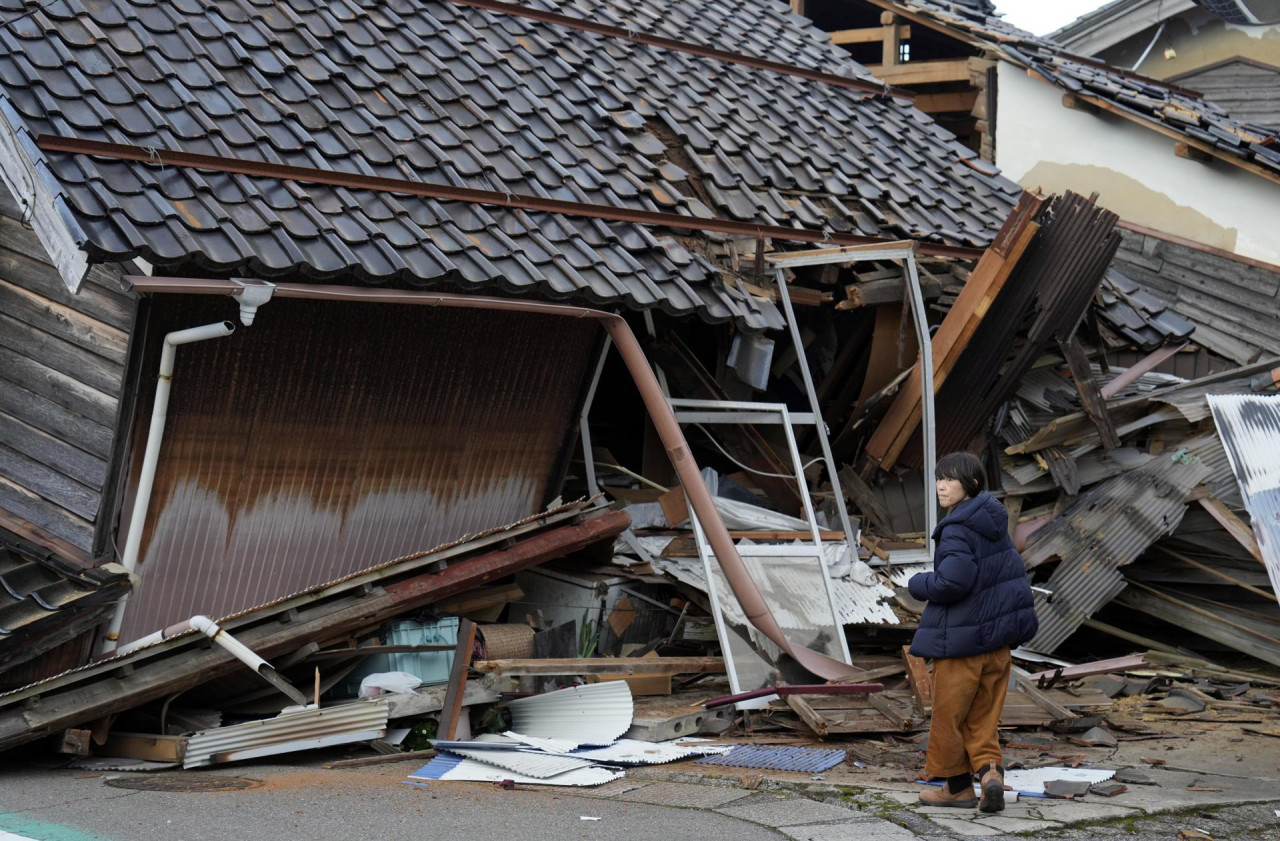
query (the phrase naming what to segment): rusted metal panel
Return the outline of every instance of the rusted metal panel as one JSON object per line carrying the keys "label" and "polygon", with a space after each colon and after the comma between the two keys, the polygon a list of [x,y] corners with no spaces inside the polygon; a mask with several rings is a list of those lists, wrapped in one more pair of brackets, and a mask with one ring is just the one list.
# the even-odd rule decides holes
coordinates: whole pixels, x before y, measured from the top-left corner
{"label": "rusted metal panel", "polygon": [[[598,330],[594,324],[529,314],[410,308],[389,305],[280,300],[229,341],[186,347],[178,356],[167,430],[141,553],[142,589],[129,608],[122,640],[132,639],[194,614],[221,616],[336,578],[384,559],[432,546],[534,513],[548,493],[556,462],[574,431],[574,413]],[[154,341],[169,330],[225,314],[225,299],[158,298],[148,331]],[[135,442],[150,412],[149,399],[139,407]],[[135,447],[135,480],[142,447]]]}
{"label": "rusted metal panel", "polygon": [[[591,512],[580,503],[532,518],[527,522],[491,530],[485,536],[398,559],[225,619],[222,624],[244,644],[268,660],[296,650],[307,641],[325,645],[378,627],[388,619],[503,575],[503,567],[512,571],[546,561],[599,542],[612,540],[631,524],[625,512]],[[221,647],[202,648],[202,635],[192,633],[174,637],[116,658],[100,661],[0,695],[0,751],[19,744],[220,679],[245,667]],[[386,582],[415,582],[411,598],[395,600],[377,585]],[[517,541],[509,549],[492,548],[507,537]],[[442,572],[422,572],[448,560],[449,566]],[[578,523],[566,523],[570,518],[595,513]],[[288,612],[289,622],[278,620]],[[531,544],[529,534],[539,532]]]}

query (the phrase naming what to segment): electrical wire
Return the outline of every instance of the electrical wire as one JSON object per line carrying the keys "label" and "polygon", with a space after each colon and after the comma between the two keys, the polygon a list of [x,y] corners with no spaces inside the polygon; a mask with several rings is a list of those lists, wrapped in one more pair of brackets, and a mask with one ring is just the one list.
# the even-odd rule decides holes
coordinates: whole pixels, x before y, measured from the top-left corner
{"label": "electrical wire", "polygon": [[[760,476],[785,479],[797,479],[794,474],[776,474],[752,468],[740,462],[727,452],[705,426],[695,422],[692,426],[700,430],[720,452],[726,458],[744,471]],[[811,465],[824,461],[823,457],[820,456],[803,465],[800,472],[807,470]]]}

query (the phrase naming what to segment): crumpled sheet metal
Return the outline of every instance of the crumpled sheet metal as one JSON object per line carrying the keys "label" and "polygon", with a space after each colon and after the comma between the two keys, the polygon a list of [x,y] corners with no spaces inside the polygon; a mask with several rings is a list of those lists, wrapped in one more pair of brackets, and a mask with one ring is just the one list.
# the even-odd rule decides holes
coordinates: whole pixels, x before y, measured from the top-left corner
{"label": "crumpled sheet metal", "polygon": [[422,781],[446,780],[451,781],[499,782],[507,781],[536,785],[585,787],[604,784],[623,777],[624,771],[594,766],[567,771],[545,778],[526,776],[497,766],[449,753],[441,753],[426,765],[409,775],[409,780]]}
{"label": "crumpled sheet metal", "polygon": [[1280,593],[1280,396],[1238,395],[1208,396],[1209,406],[1251,519],[1253,530],[1275,592]]}
{"label": "crumpled sheet metal", "polygon": [[1040,629],[1026,647],[1034,652],[1051,653],[1085,621],[1126,587],[1118,568],[1131,563],[1159,538],[1173,532],[1181,521],[1193,488],[1213,478],[1221,448],[1213,436],[1205,436],[1163,455],[1141,467],[1112,478],[1082,495],[1067,511],[1034,534],[1022,556],[1028,569],[1057,558],[1062,559],[1044,587],[1054,595],[1051,601],[1042,593],[1034,594]]}
{"label": "crumpled sheet metal", "polygon": [[625,681],[607,681],[599,683],[581,685],[510,701],[508,707],[512,716],[512,731],[536,738],[563,740],[579,745],[611,745],[630,728],[634,711],[634,706],[630,688]]}

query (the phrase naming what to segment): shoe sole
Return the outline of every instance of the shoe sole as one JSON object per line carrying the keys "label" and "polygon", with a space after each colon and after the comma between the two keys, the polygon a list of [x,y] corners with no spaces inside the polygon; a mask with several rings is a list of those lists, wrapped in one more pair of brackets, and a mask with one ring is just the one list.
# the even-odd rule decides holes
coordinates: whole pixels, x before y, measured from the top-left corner
{"label": "shoe sole", "polygon": [[990,813],[1003,811],[1005,806],[1004,799],[1004,790],[1002,782],[992,781],[982,787],[982,796],[979,810],[985,813]]}

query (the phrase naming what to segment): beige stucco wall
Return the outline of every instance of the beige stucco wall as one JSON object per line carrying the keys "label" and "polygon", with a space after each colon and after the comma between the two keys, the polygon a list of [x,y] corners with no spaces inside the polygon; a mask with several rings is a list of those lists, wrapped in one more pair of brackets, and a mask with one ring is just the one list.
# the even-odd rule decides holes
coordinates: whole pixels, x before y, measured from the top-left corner
{"label": "beige stucco wall", "polygon": [[[1280,67],[1280,26],[1241,26],[1228,23],[1197,8],[1167,21],[1166,29],[1136,71],[1154,78],[1166,79],[1228,59],[1243,57]],[[1118,66],[1131,67],[1151,42],[1156,29],[1152,28],[1100,53],[1100,58]],[[1166,58],[1165,51],[1171,47],[1175,54],[1173,58]]]}
{"label": "beige stucco wall", "polygon": [[1261,260],[1280,264],[1280,185],[1220,160],[1205,164],[1175,156],[1173,139],[1120,117],[1107,114],[1096,115],[1062,106],[1062,89],[1030,77],[1019,67],[1002,62],[999,67],[996,162],[1005,175],[1027,188],[1038,188],[1046,193],[1070,190],[1084,195],[1099,192],[1099,203],[1131,222]]}

